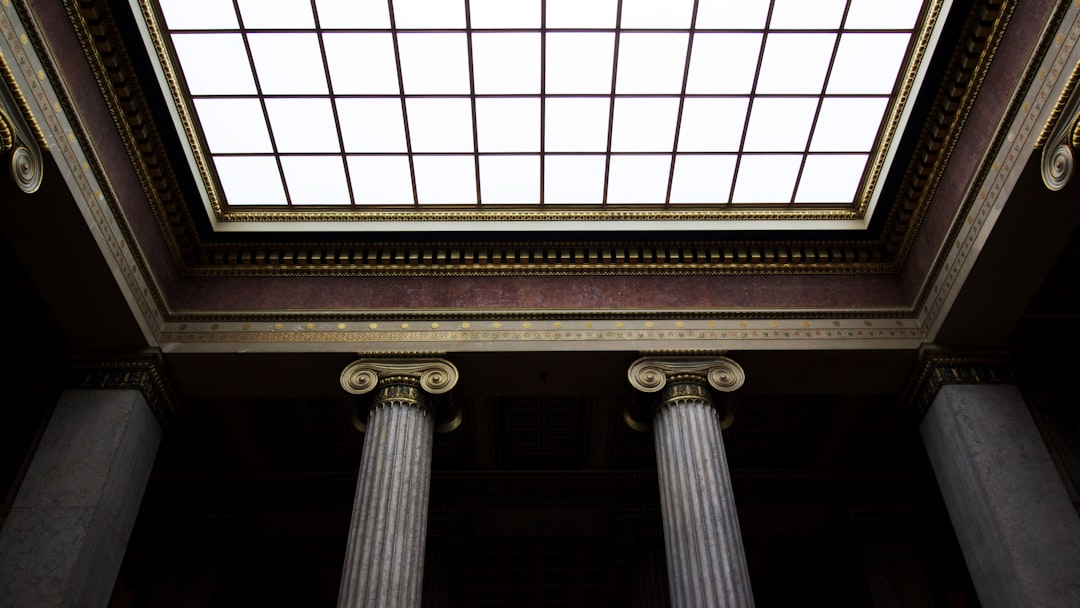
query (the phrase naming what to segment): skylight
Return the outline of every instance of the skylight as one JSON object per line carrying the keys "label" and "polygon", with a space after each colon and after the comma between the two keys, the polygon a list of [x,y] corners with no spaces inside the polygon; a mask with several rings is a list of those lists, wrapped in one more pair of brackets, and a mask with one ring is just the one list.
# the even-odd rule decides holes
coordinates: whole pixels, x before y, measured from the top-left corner
{"label": "skylight", "polygon": [[868,194],[880,140],[889,138],[901,112],[894,102],[912,68],[907,58],[922,26],[923,2],[909,0],[431,0],[160,0],[161,17],[202,139],[198,142],[229,208],[471,208],[497,209],[764,208],[850,207]]}

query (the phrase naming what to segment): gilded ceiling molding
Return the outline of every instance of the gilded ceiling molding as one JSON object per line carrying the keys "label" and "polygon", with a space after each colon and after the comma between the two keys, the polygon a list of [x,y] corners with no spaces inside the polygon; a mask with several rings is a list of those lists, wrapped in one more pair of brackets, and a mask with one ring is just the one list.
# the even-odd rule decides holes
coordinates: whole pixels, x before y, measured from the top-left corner
{"label": "gilded ceiling molding", "polygon": [[1076,161],[1075,157],[1080,147],[1080,96],[1075,90],[1077,82],[1080,77],[1080,62],[1078,62],[1063,89],[1047,123],[1034,147],[1042,149],[1041,168],[1043,181],[1047,188],[1053,191],[1062,190],[1070,180],[1075,170]]}
{"label": "gilded ceiling molding", "polygon": [[[1014,9],[1017,0],[977,0],[956,47],[947,79],[938,90],[937,99],[905,176],[907,190],[900,193],[879,238],[863,241],[771,241],[731,243],[675,241],[671,243],[611,242],[593,245],[564,242],[388,242],[254,243],[204,242],[198,233],[146,105],[142,91],[106,0],[63,0],[124,141],[178,269],[183,276],[487,276],[593,274],[889,274],[900,269],[935,188]],[[298,215],[270,212],[258,216],[267,221],[360,219],[376,222],[402,218],[369,214],[359,217],[334,211]],[[764,209],[725,212],[733,219],[798,218]],[[854,211],[808,210],[804,219],[855,217]],[[702,212],[644,212],[652,219],[662,219],[663,213],[686,220]],[[521,213],[497,211],[497,220],[525,219]],[[443,211],[408,215],[408,219],[445,217]],[[557,213],[559,218],[587,217],[591,211]],[[927,52],[928,39],[919,39],[915,53]],[[634,216],[617,211],[602,218]],[[144,10],[149,10],[147,0],[139,0]]]}
{"label": "gilded ceiling molding", "polygon": [[161,426],[165,427],[169,421],[179,410],[181,401],[173,383],[168,377],[166,364],[159,354],[137,354],[128,356],[104,355],[100,357],[82,356],[69,360],[65,388],[72,390],[98,390],[131,389],[140,390]]}
{"label": "gilded ceiling molding", "polygon": [[990,384],[1011,383],[1015,381],[1009,365],[1009,354],[998,351],[955,351],[927,349],[921,353],[915,372],[905,394],[904,403],[917,411],[920,418],[927,412],[940,388],[949,384]]}
{"label": "gilded ceiling molding", "polygon": [[47,143],[2,53],[0,53],[0,71],[3,75],[4,84],[0,86],[0,154],[10,154],[9,169],[11,177],[20,190],[28,194],[36,192],[40,186],[43,172],[42,148],[48,149]]}

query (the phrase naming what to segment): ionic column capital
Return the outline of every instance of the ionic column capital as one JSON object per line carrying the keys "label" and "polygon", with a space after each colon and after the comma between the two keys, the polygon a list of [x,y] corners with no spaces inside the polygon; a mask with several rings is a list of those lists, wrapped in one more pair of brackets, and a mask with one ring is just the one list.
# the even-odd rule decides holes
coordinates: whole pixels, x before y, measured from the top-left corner
{"label": "ionic column capital", "polygon": [[[436,396],[448,393],[457,383],[459,376],[456,366],[444,359],[359,359],[345,367],[340,377],[341,386],[350,394],[363,395],[378,390],[370,407],[379,407],[383,405],[414,405],[422,407],[428,406],[425,394]],[[450,406],[438,409],[436,431],[447,432],[457,429],[462,419],[460,409]],[[355,427],[363,433],[366,429],[366,425],[359,412],[353,421]]]}
{"label": "ionic column capital", "polygon": [[[657,409],[689,399],[696,399],[714,407],[711,390],[722,392],[733,392],[742,386],[745,380],[745,372],[739,364],[727,357],[717,356],[654,357],[650,356],[638,359],[628,369],[628,378],[634,388],[645,393],[659,393],[652,408],[654,415]],[[633,429],[643,431],[649,428],[649,413],[640,408],[629,407],[624,412],[624,421]],[[734,420],[733,411],[719,412],[721,428],[728,428]]]}

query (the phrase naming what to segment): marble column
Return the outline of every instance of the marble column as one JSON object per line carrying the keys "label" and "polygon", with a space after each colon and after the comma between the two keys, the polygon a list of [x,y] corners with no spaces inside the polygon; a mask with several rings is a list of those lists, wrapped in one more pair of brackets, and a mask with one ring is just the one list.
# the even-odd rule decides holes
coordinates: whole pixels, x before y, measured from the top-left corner
{"label": "marble column", "polygon": [[0,532],[0,605],[7,607],[104,606],[108,604],[161,438],[162,430],[142,392],[132,389],[103,390],[67,390],[61,396],[17,494],[10,514]]}
{"label": "marble column", "polygon": [[[713,391],[730,392],[742,386],[745,376],[739,364],[724,357],[646,357],[634,362],[629,371],[630,382],[637,390],[658,395],[652,407],[652,425],[656,449],[665,537],[668,576],[672,603],[675,608],[753,607],[753,598],[721,434],[722,423],[730,423],[730,416],[721,417],[714,406]],[[626,419],[633,426],[642,424],[629,414]]]}
{"label": "marble column", "polygon": [[356,394],[375,392],[367,420],[362,426],[366,432],[338,601],[338,606],[357,607],[419,608],[421,602],[433,436],[436,429],[436,417],[432,397],[449,391],[456,383],[459,374],[452,364],[444,360],[361,360],[348,366],[341,375],[341,384],[348,392]]}
{"label": "marble column", "polygon": [[919,427],[981,605],[987,608],[1080,606],[1080,521],[1019,390],[1013,384],[945,384],[938,389]]}

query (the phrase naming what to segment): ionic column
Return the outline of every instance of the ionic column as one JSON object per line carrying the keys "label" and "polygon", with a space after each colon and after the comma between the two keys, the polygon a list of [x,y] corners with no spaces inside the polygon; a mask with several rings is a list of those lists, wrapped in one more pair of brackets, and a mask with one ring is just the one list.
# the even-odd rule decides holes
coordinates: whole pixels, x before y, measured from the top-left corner
{"label": "ionic column", "polygon": [[1008,382],[1008,371],[997,364],[953,358],[943,354],[930,357],[924,368],[919,400],[925,414],[919,429],[980,602],[985,607],[1080,606],[1080,585],[1076,582],[1080,566],[1080,520],[1018,387]]}
{"label": "ionic column", "polygon": [[[374,393],[367,420],[359,426],[366,432],[339,595],[338,605],[352,607],[419,607],[421,602],[433,436],[437,427],[433,396],[446,393],[457,383],[458,371],[450,362],[443,360],[361,360],[349,365],[342,373],[341,384],[348,392],[356,394]],[[446,431],[456,426],[459,419],[455,418]]]}
{"label": "ionic column", "polygon": [[[722,424],[731,422],[728,414],[723,421],[714,406],[712,391],[731,392],[742,386],[745,376],[739,364],[724,357],[682,357],[660,358],[645,357],[635,362],[629,369],[629,380],[637,390],[658,395],[652,406],[652,424],[657,457],[669,583],[673,607],[753,607],[753,598],[721,434]],[[628,411],[626,420],[632,427],[640,428],[643,424]]]}

